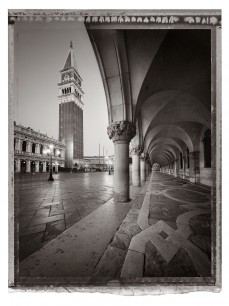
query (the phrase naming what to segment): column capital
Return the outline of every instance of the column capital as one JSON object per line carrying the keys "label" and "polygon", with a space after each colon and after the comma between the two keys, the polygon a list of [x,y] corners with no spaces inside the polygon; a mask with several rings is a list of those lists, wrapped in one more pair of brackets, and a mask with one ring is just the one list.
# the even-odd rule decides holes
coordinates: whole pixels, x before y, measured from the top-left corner
{"label": "column capital", "polygon": [[136,127],[134,123],[126,121],[116,121],[118,122],[111,123],[107,128],[107,133],[110,139],[112,139],[113,142],[121,140],[128,142],[136,135]]}
{"label": "column capital", "polygon": [[143,147],[139,145],[136,146],[132,147],[131,146],[130,151],[131,155],[140,155],[142,153],[143,149]]}

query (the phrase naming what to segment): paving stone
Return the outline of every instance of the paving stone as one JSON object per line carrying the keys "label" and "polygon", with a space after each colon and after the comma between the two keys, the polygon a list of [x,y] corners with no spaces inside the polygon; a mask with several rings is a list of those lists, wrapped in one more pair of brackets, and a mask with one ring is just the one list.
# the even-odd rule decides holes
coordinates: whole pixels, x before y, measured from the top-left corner
{"label": "paving stone", "polygon": [[186,250],[182,248],[181,248],[173,258],[168,265],[168,269],[167,276],[172,277],[170,276],[177,277],[186,277],[184,276],[192,277],[196,277],[200,276],[196,271],[192,262]]}
{"label": "paving stone", "polygon": [[144,195],[138,195],[134,201],[133,202],[132,209],[138,209],[140,210],[142,206],[144,198]]}
{"label": "paving stone", "polygon": [[66,213],[65,216],[66,229],[68,228],[79,221],[80,219],[81,221],[81,218],[79,214],[78,213],[78,212],[74,213]]}
{"label": "paving stone", "polygon": [[202,250],[208,255],[209,259],[211,259],[211,238],[210,236],[202,235],[191,235],[189,238],[189,240]]}
{"label": "paving stone", "polygon": [[44,232],[46,227],[46,224],[41,224],[39,225],[33,226],[22,229],[19,230],[19,235],[22,236],[29,235],[41,232]]}
{"label": "paving stone", "polygon": [[107,282],[107,281],[120,278],[121,271],[127,252],[127,250],[123,250],[109,245],[99,262],[94,271],[92,275],[90,282],[94,283],[99,282]]}
{"label": "paving stone", "polygon": [[58,220],[60,221],[55,221],[47,223],[46,229],[44,237],[44,243],[46,243],[53,239],[63,232],[65,229],[65,224],[64,220]]}
{"label": "paving stone", "polygon": [[144,277],[161,277],[165,276],[166,273],[165,268],[167,265],[166,261],[164,259],[161,255],[160,253],[154,245],[150,242],[149,241],[146,245],[145,252],[145,258],[144,273]]}
{"label": "paving stone", "polygon": [[171,189],[173,190],[168,190],[167,193],[168,195],[181,201],[186,201],[190,202],[195,203],[207,202],[209,200],[207,196],[203,194],[198,193],[194,191],[178,189]]}
{"label": "paving stone", "polygon": [[125,250],[129,249],[128,248],[132,237],[126,233],[119,231],[117,231],[114,236],[112,241],[110,245],[117,248]]}
{"label": "paving stone", "polygon": [[137,223],[138,218],[140,211],[141,210],[137,209],[131,208],[126,217],[125,220],[127,222]]}
{"label": "paving stone", "polygon": [[[33,253],[38,250],[42,247],[43,241],[44,233],[35,233],[35,234],[24,236],[20,238],[19,243],[19,261],[21,261]],[[19,269],[19,275],[20,273],[20,267]],[[32,270],[32,267],[31,268]]]}
{"label": "paving stone", "polygon": [[33,217],[32,215],[20,215],[19,218],[19,228],[21,229],[27,227],[27,226]]}
{"label": "paving stone", "polygon": [[37,202],[32,202],[28,204],[28,209],[34,209],[39,207],[41,203],[41,201]]}
{"label": "paving stone", "polygon": [[211,218],[210,214],[204,214],[196,216],[195,216],[190,219],[189,223],[190,227],[194,234],[199,235],[205,235],[210,237],[211,233]]}
{"label": "paving stone", "polygon": [[27,209],[24,209],[21,213],[21,215],[32,215],[32,216],[36,213],[37,209],[25,208]]}
{"label": "paving stone", "polygon": [[35,217],[38,218],[44,217],[44,218],[49,216],[50,208],[48,207],[43,207],[45,208],[41,208],[36,211]]}
{"label": "paving stone", "polygon": [[187,276],[191,277],[195,277],[200,276],[196,272],[192,262],[187,252],[182,248],[181,248],[168,264],[163,258],[155,246],[149,241],[146,245],[145,256],[144,277],[183,277]]}
{"label": "paving stone", "polygon": [[141,278],[143,277],[144,269],[144,254],[130,250],[128,250],[121,273],[121,277],[126,278]]}
{"label": "paving stone", "polygon": [[63,219],[64,219],[64,214],[60,214],[62,215],[58,215],[49,217],[40,217],[35,215],[29,225],[30,226],[41,224],[47,223],[50,222],[57,221]]}

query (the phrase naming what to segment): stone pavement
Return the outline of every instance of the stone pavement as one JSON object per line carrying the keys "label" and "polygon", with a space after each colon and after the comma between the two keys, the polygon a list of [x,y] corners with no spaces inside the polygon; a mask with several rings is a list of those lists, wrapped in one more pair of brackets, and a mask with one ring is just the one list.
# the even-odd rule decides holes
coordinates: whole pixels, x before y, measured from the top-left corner
{"label": "stone pavement", "polygon": [[98,173],[64,173],[54,174],[54,182],[47,182],[48,173],[36,174],[15,174],[15,205],[17,213],[19,217],[19,259],[20,261],[41,248],[68,228],[82,219],[113,197],[113,175],[108,175],[108,172]]}
{"label": "stone pavement", "polygon": [[[153,172],[142,189],[135,187],[130,188],[133,201],[125,203],[114,203],[112,198],[107,202],[80,219],[58,236],[47,243],[31,255],[21,261],[19,268],[20,276],[32,278],[41,276],[49,278],[58,277],[62,279],[72,277],[83,283],[104,283],[135,278],[150,277],[207,277],[211,275],[211,223],[210,196],[211,188],[195,185],[180,179],[158,172]],[[53,191],[52,201],[61,194],[64,206],[65,193],[59,191],[57,182],[57,187]],[[70,185],[66,183],[65,189],[62,187],[61,191],[73,191],[74,195],[77,191],[71,188],[77,184]],[[88,193],[94,192],[96,201],[96,187],[90,184],[91,191],[85,187]],[[44,192],[44,197],[39,207],[42,208],[41,204],[49,194],[46,188],[47,193]],[[71,195],[73,203],[77,197]],[[50,203],[49,214],[53,210]],[[101,174],[99,173],[96,178],[98,181]],[[83,202],[88,206],[87,198]],[[35,225],[31,219],[31,227]],[[84,195],[81,190],[78,195]],[[56,214],[48,216],[52,218]]]}

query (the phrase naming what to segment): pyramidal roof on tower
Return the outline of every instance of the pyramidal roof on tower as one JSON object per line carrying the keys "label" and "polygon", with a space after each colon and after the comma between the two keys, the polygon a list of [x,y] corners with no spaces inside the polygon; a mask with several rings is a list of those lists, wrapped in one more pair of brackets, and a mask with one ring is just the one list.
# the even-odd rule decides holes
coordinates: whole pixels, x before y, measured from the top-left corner
{"label": "pyramidal roof on tower", "polygon": [[63,71],[64,70],[66,70],[71,68],[75,68],[76,71],[78,71],[76,63],[74,54],[73,45],[72,41],[70,41],[70,48],[68,56],[65,63]]}

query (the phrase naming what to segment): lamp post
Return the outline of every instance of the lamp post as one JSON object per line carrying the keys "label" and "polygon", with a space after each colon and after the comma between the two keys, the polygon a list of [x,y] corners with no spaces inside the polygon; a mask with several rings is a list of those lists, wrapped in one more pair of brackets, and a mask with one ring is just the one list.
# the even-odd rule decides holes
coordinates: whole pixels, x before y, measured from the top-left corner
{"label": "lamp post", "polygon": [[48,181],[54,181],[52,174],[53,171],[52,166],[52,158],[53,150],[53,146],[54,145],[50,144],[48,149],[46,151],[47,154],[50,154],[50,163],[49,172],[49,176]]}
{"label": "lamp post", "polygon": [[111,163],[110,159],[108,163],[109,165],[109,175],[111,175]]}

